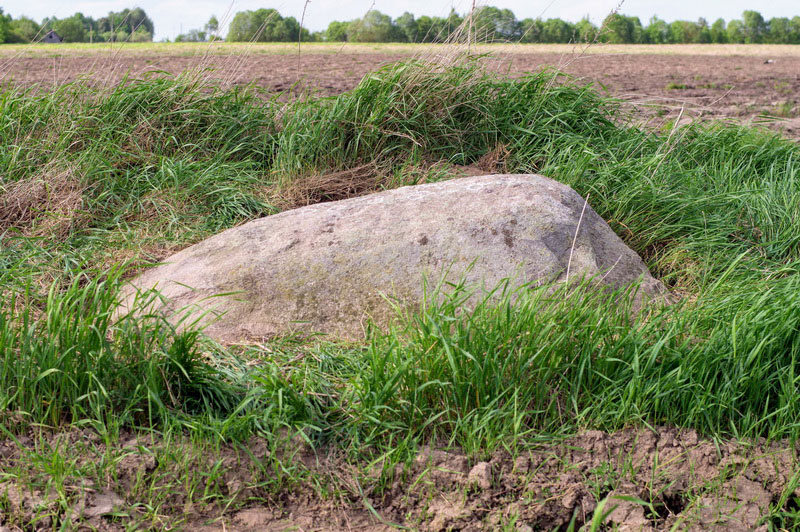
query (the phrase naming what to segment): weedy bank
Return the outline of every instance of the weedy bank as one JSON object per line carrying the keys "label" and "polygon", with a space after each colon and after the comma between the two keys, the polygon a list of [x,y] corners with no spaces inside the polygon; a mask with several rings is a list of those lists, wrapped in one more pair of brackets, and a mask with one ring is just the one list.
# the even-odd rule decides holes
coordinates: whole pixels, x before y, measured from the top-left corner
{"label": "weedy bank", "polygon": [[[413,61],[369,74],[355,90],[333,98],[261,101],[246,89],[222,89],[196,76],[132,80],[98,92],[77,82],[43,93],[6,87],[0,97],[0,428],[6,439],[0,483],[0,511],[4,526],[70,528],[83,521],[130,528],[158,528],[229,516],[244,507],[267,503],[278,509],[291,493],[358,507],[371,517],[426,525],[433,495],[419,495],[413,505],[382,507],[382,500],[426,445],[461,453],[472,463],[499,454],[514,458],[582,430],[669,426],[692,428],[708,438],[780,441],[793,448],[800,427],[797,358],[800,353],[800,152],[795,144],[760,130],[715,123],[639,131],[617,103],[550,70],[512,81],[486,73],[475,58],[447,68]],[[251,346],[218,346],[190,324],[179,330],[156,315],[114,317],[120,286],[139,269],[205,237],[242,222],[295,206],[460,175],[466,165],[492,172],[540,173],[574,187],[682,301],[640,317],[614,299],[583,288],[575,291],[532,289],[512,295],[500,285],[500,297],[467,309],[463,305],[472,288],[455,282],[430,285],[433,296],[418,312],[400,316],[391,331],[372,330],[361,344],[343,344],[323,338],[282,338]],[[794,522],[796,469],[790,470],[763,518],[777,528]],[[660,492],[642,488],[640,497],[654,525],[678,515]],[[599,526],[601,510],[543,518],[541,526]],[[598,472],[597,503],[624,480]],[[494,525],[513,527],[521,515],[500,512]],[[686,506],[706,492],[696,486],[682,494]],[[86,504],[104,493],[107,512]],[[247,474],[230,478],[235,463]]]}

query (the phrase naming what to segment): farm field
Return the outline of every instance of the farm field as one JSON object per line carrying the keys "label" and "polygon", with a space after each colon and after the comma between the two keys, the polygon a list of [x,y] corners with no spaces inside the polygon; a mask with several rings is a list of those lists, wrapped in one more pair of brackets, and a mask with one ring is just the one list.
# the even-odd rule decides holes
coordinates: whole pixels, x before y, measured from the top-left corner
{"label": "farm field", "polygon": [[[303,45],[299,58],[291,45],[147,45],[126,46],[0,47],[4,91],[0,95],[0,532],[27,530],[504,530],[792,530],[800,526],[800,376],[800,150],[797,129],[800,53],[789,46],[592,47],[581,55],[569,46],[477,46],[469,50],[494,56],[465,58],[444,47]],[[145,294],[130,313],[119,309],[123,290],[133,276],[181,249],[249,221],[306,205],[474,173],[540,173],[573,188],[671,291],[673,303],[637,314],[623,299],[578,285],[535,287],[469,307],[459,286],[450,286],[385,329],[369,328],[362,342],[292,335],[231,344],[216,342],[190,321],[179,327],[148,311],[155,294]],[[748,125],[766,120],[782,134]],[[434,63],[406,62],[417,54]],[[561,67],[567,77],[540,68]]]}
{"label": "farm field", "polygon": [[[474,47],[474,52],[492,54],[492,68],[514,77],[546,67],[556,67],[582,81],[595,83],[610,95],[626,101],[636,113],[654,126],[679,116],[684,120],[700,117],[766,124],[792,138],[800,138],[800,48],[790,45],[596,45],[586,47],[568,45],[483,45]],[[429,57],[448,52],[447,46],[387,44],[303,44],[298,58],[297,45],[279,44],[132,44],[115,47],[104,45],[60,45],[56,48],[11,45],[0,48],[0,80],[24,86],[36,85],[52,86],[87,77],[97,84],[115,84],[125,76],[140,77],[150,72],[180,73],[188,69],[210,69],[208,76],[233,85],[254,84],[265,95],[290,89],[307,90],[319,95],[334,95],[353,88],[366,74],[383,65],[417,56]]]}

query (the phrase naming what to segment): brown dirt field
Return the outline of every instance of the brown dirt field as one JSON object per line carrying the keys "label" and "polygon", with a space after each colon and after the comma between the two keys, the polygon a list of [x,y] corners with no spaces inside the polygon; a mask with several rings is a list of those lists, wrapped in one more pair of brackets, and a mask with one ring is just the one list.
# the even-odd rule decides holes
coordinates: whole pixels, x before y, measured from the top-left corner
{"label": "brown dirt field", "polygon": [[[490,67],[513,76],[551,66],[555,66],[583,81],[595,83],[610,94],[625,101],[655,127],[676,115],[685,121],[695,117],[729,119],[747,123],[763,122],[795,139],[800,138],[800,50],[791,55],[782,47],[686,47],[678,49],[680,53],[662,53],[662,47],[631,47],[631,53],[620,53],[617,48],[594,48],[583,54],[575,47],[523,47],[494,47]],[[354,87],[365,74],[383,65],[421,54],[447,53],[447,49],[399,47],[353,47],[348,45],[337,50],[311,48],[297,56],[287,48],[272,54],[246,48],[223,48],[224,54],[199,55],[196,47],[193,53],[172,54],[163,52],[163,45],[153,49],[116,53],[82,52],[71,49],[45,56],[38,54],[0,55],[0,81],[25,86],[40,85],[44,88],[84,78],[101,85],[116,84],[126,75],[138,77],[157,71],[177,74],[188,69],[209,69],[208,75],[227,84],[243,85],[252,83],[265,95],[298,87],[323,95],[334,95]],[[733,52],[738,55],[718,55],[717,49]]]}
{"label": "brown dirt field", "polygon": [[[191,468],[224,492],[229,499],[206,498],[173,488],[158,510],[158,524],[144,517],[143,485],[157,491],[164,482],[181,477],[180,467],[162,463],[161,450],[168,444],[143,436],[122,433],[120,448],[110,455],[101,440],[89,430],[22,436],[18,442],[0,440],[0,470],[12,471],[45,441],[49,447],[74,449],[69,459],[88,465],[101,456],[114,456],[112,474],[100,483],[69,477],[35,490],[12,474],[0,479],[0,531],[45,530],[66,522],[81,530],[121,531],[132,528],[244,532],[290,530],[344,530],[387,531],[397,527],[425,531],[540,530],[565,529],[573,519],[577,529],[593,520],[600,501],[607,499],[605,527],[628,531],[697,530],[767,530],[766,514],[781,501],[782,494],[795,494],[796,448],[787,442],[747,444],[703,439],[694,431],[659,426],[655,431],[630,429],[611,434],[591,431],[512,455],[500,451],[480,462],[454,450],[423,449],[409,465],[363,472],[329,449],[312,449],[296,437],[277,447],[255,436],[243,446],[223,446],[217,451],[199,453],[186,446],[178,452],[193,455]],[[277,493],[264,489],[275,469],[264,465],[277,456],[306,471],[314,482],[303,481]],[[34,466],[26,475],[28,481],[44,474]],[[329,494],[321,498],[318,486]]]}

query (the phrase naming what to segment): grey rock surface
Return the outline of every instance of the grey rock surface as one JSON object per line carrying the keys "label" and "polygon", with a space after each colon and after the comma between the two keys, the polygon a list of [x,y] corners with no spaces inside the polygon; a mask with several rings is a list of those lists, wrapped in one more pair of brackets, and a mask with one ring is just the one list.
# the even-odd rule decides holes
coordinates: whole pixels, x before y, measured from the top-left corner
{"label": "grey rock surface", "polygon": [[245,341],[294,332],[323,332],[345,339],[362,339],[367,318],[384,325],[396,315],[384,295],[412,306],[421,300],[424,275],[435,282],[446,271],[458,280],[465,271],[466,283],[491,287],[511,276],[516,283],[545,283],[567,277],[594,276],[604,284],[619,288],[641,278],[640,293],[650,297],[667,292],[661,283],[652,277],[644,264],[573,189],[540,175],[488,175],[400,188],[357,198],[309,206],[259,219],[223,232],[178,253],[131,281],[139,289],[157,288],[169,301],[163,311],[171,313],[188,306],[207,310],[207,333],[224,342]]}

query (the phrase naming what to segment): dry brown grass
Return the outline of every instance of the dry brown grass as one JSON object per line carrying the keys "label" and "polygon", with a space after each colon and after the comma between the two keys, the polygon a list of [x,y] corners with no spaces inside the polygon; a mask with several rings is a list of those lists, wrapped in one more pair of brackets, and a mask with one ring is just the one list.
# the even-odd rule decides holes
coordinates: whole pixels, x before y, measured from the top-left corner
{"label": "dry brown grass", "polygon": [[[0,59],[15,60],[30,57],[74,57],[99,56],[104,58],[170,56],[204,57],[209,56],[237,56],[245,52],[252,55],[297,55],[297,43],[238,43],[216,42],[212,43],[158,43],[90,44],[84,43],[53,45],[8,44],[0,47]],[[597,44],[584,51],[581,44],[537,44],[496,43],[472,45],[472,51],[479,53],[526,54],[536,53],[571,54],[583,53],[592,54],[667,55],[741,56],[797,57],[800,53],[798,45],[757,44]],[[449,44],[365,43],[310,43],[303,42],[301,48],[301,54],[338,54],[342,52],[357,54],[407,54],[411,57],[423,54],[439,54]],[[102,62],[97,67],[105,67],[108,62]]]}
{"label": "dry brown grass", "polygon": [[368,163],[340,171],[320,174],[314,174],[304,177],[299,176],[287,182],[286,186],[274,188],[270,187],[267,191],[266,200],[281,210],[286,210],[324,202],[335,201],[364,195],[379,190],[385,184],[386,176],[375,163]]}
{"label": "dry brown grass", "polygon": [[82,211],[84,186],[73,168],[46,168],[37,176],[0,186],[0,233],[16,229],[26,236],[42,236],[62,238],[69,234],[74,228],[85,224],[87,220]]}
{"label": "dry brown grass", "polygon": [[493,174],[498,173],[507,173],[507,166],[506,161],[511,152],[507,148],[503,143],[498,143],[495,147],[484,155],[476,162],[475,166],[485,173]]}

